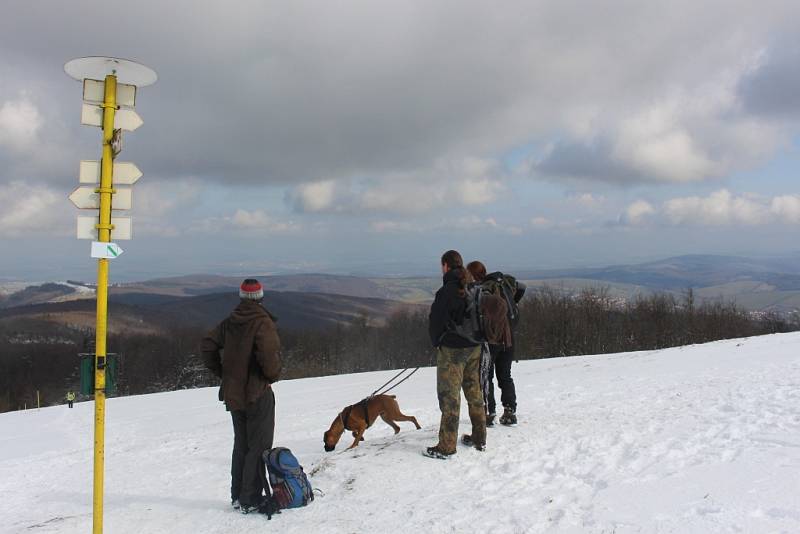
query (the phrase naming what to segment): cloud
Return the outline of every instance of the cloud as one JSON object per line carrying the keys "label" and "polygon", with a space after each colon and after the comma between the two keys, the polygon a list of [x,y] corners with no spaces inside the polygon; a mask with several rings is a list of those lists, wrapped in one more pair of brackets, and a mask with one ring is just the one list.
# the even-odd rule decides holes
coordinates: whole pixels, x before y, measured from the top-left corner
{"label": "cloud", "polygon": [[472,158],[465,158],[456,160],[442,159],[431,169],[405,173],[391,173],[381,178],[357,180],[328,180],[298,185],[288,193],[287,199],[296,211],[303,213],[338,213],[342,214],[377,213],[420,214],[447,207],[475,207],[493,202],[504,189],[500,167],[495,161]]}
{"label": "cloud", "polygon": [[[4,80],[0,80],[0,184],[33,180],[47,187],[64,187],[59,183],[66,176],[76,176],[80,152],[75,149],[74,140],[60,120],[51,103],[51,107],[42,102],[41,95],[24,90],[9,92],[3,90],[4,83],[8,82],[6,77],[14,72],[4,64]],[[0,52],[0,62],[4,61]]]}
{"label": "cloud", "polygon": [[[314,224],[327,224],[329,237],[314,254],[357,249],[365,244],[351,238],[372,224],[377,231],[413,232],[465,223],[484,237],[479,246],[500,246],[499,233],[547,228],[556,234],[598,227],[621,212],[642,226],[710,224],[698,215],[704,203],[675,203],[672,214],[684,222],[674,224],[656,198],[680,196],[661,185],[745,178],[744,172],[775,154],[799,130],[796,51],[799,2],[780,1],[765,5],[750,0],[558,2],[507,1],[501,9],[491,3],[454,0],[377,3],[349,0],[332,3],[241,0],[236,6],[200,0],[139,1],[135,9],[113,0],[102,13],[88,0],[41,0],[8,3],[0,20],[0,105],[6,126],[0,132],[0,184],[35,182],[62,197],[74,186],[78,159],[98,159],[99,130],[79,125],[81,85],[63,74],[63,61],[89,53],[86,36],[109,45],[102,53],[133,58],[156,69],[160,81],[137,92],[137,111],[145,121],[141,129],[125,135],[123,157],[166,184],[197,178],[197,207],[179,199],[177,191],[134,193],[134,230],[171,235],[205,233],[230,239],[285,230],[307,244],[322,232]],[[783,200],[747,197],[744,207],[731,202],[727,225],[760,220],[795,221],[793,195]],[[634,185],[656,213],[617,206],[617,190]],[[125,25],[102,24],[107,11],[125,12]],[[527,180],[531,175],[558,183],[558,187]],[[564,190],[581,193],[565,203]],[[584,183],[588,180],[611,183],[609,187]],[[516,251],[534,250],[527,240]],[[59,228],[73,228],[70,215]],[[503,157],[523,146],[517,158]],[[412,236],[423,247],[427,236]],[[286,190],[286,206],[276,205]]]}
{"label": "cloud", "polygon": [[656,213],[655,209],[649,202],[642,200],[638,200],[629,205],[624,214],[622,220],[625,224],[634,225],[642,224],[648,217]]}
{"label": "cloud", "polygon": [[778,42],[765,52],[756,66],[740,80],[738,90],[743,107],[752,113],[782,120],[800,117],[800,68],[800,41],[795,34],[790,40]]}
{"label": "cloud", "polygon": [[791,224],[800,224],[800,195],[781,195],[783,196],[774,197],[770,204],[770,212],[779,218],[783,222]]}
{"label": "cloud", "polygon": [[593,210],[599,209],[605,204],[606,200],[605,196],[601,195],[595,195],[591,193],[574,193],[569,196],[569,200],[586,209]]}
{"label": "cloud", "polygon": [[704,198],[698,197],[675,198],[664,203],[663,212],[670,223],[676,225],[688,224],[717,225],[742,224],[747,225],[764,224],[769,218],[769,210],[767,205],[758,199],[747,195],[736,197],[724,189],[713,193]]}
{"label": "cloud", "polygon": [[553,221],[545,217],[538,216],[531,219],[530,223],[535,229],[544,230],[552,228],[555,224]]}
{"label": "cloud", "polygon": [[304,212],[318,212],[327,211],[335,208],[335,198],[336,182],[332,180],[327,180],[299,185],[292,196],[296,204],[295,207],[297,211]]}
{"label": "cloud", "polygon": [[[55,115],[70,117],[69,132],[77,132],[76,110],[81,90],[60,72],[64,59],[86,53],[85,34],[100,42],[114,43],[109,53],[136,58],[158,70],[160,82],[139,92],[137,107],[146,124],[129,138],[140,162],[159,175],[200,176],[219,183],[295,185],[326,181],[409,179],[434,169],[440,159],[492,158],[510,148],[533,141],[598,151],[594,158],[610,166],[604,175],[554,150],[550,176],[566,174],[621,181],[681,181],[705,179],[750,164],[750,157],[737,158],[742,142],[719,134],[746,118],[731,99],[692,118],[696,97],[675,95],[700,95],[710,101],[726,90],[735,97],[739,80],[752,61],[782,35],[792,35],[800,7],[791,1],[764,8],[744,0],[697,2],[677,0],[668,4],[617,1],[586,4],[509,1],[502,8],[479,2],[321,3],[299,0],[291,3],[244,0],[233,10],[223,4],[178,0],[167,11],[159,1],[143,0],[126,13],[125,27],[108,26],[90,0],[75,0],[65,12],[60,0],[12,3],[0,24],[0,62],[13,66],[0,83],[0,97],[32,86]],[[187,41],[182,35],[212,35],[216,38]],[[775,121],[764,116],[760,127],[768,131]],[[34,29],[48,27],[46,45]],[[775,69],[792,69],[788,59]],[[768,153],[775,145],[763,142]]]}
{"label": "cloud", "polygon": [[18,238],[31,236],[52,235],[63,236],[74,235],[76,223],[74,217],[70,217],[69,202],[65,196],[46,186],[38,186],[30,185],[20,182],[13,182],[4,185],[0,184],[0,237],[11,238]]}
{"label": "cloud", "polygon": [[415,221],[377,220],[370,223],[371,230],[376,233],[425,233],[444,232],[451,233],[455,232],[462,233],[482,233],[520,235],[525,231],[520,227],[512,224],[498,223],[494,217],[483,217],[472,215],[452,218],[442,218],[431,222]]}
{"label": "cloud", "polygon": [[769,198],[747,193],[735,195],[726,189],[722,189],[703,197],[694,196],[669,199],[661,204],[658,208],[643,200],[639,200],[629,205],[624,214],[620,216],[620,224],[630,226],[641,226],[649,224],[657,224],[673,226],[752,226],[771,224],[800,224],[800,195],[785,195]]}
{"label": "cloud", "polygon": [[133,186],[133,194],[132,211],[127,214],[133,216],[133,225],[137,236],[177,237],[184,234],[192,224],[191,212],[202,199],[203,183],[197,180],[185,179],[166,181],[147,176]]}
{"label": "cloud", "polygon": [[191,232],[195,233],[216,234],[240,231],[248,234],[269,235],[297,233],[302,230],[302,226],[292,221],[282,221],[259,209],[253,210],[237,209],[232,214],[216,217],[205,218],[193,224]]}
{"label": "cloud", "polygon": [[667,107],[654,107],[621,122],[614,150],[612,155],[643,177],[650,176],[657,180],[680,182],[700,180],[721,174],[718,162],[714,161],[700,144],[700,140],[678,121],[675,115],[677,110]]}
{"label": "cloud", "polygon": [[23,95],[17,99],[4,102],[0,108],[0,147],[17,152],[28,152],[38,143],[38,133],[42,125],[43,121],[38,109],[26,96]]}
{"label": "cloud", "polygon": [[673,87],[658,98],[632,107],[629,111],[598,116],[589,128],[584,125],[577,131],[547,146],[542,155],[532,162],[531,170],[535,176],[554,179],[568,178],[619,183],[672,183],[695,182],[718,178],[737,170],[749,168],[773,153],[788,141],[788,133],[785,123],[749,113],[742,108],[737,92],[740,80],[750,72],[751,65],[756,59],[741,61],[692,87]]}
{"label": "cloud", "polygon": [[645,178],[633,169],[613,157],[613,146],[611,140],[600,134],[595,138],[583,140],[564,139],[549,145],[540,159],[532,164],[532,171],[539,176],[558,179],[563,178],[579,178],[609,182],[629,182],[642,180]]}

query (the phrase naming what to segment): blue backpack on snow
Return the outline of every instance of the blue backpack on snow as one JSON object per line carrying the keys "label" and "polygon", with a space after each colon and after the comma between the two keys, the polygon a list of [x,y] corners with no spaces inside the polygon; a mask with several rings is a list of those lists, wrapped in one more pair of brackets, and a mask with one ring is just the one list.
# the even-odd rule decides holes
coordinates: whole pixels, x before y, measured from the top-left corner
{"label": "blue backpack on snow", "polygon": [[276,447],[263,453],[263,459],[266,465],[272,490],[272,497],[278,509],[294,508],[305,506],[314,499],[312,487],[298,460],[288,448],[282,447]]}

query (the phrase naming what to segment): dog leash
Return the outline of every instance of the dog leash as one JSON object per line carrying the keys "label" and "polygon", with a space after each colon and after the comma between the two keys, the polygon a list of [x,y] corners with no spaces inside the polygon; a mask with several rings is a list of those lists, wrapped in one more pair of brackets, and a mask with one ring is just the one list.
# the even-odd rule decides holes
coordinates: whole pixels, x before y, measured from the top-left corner
{"label": "dog leash", "polygon": [[381,386],[378,388],[371,394],[366,398],[369,398],[374,397],[383,388],[391,383],[397,378],[407,371],[409,369],[403,369],[389,380]]}
{"label": "dog leash", "polygon": [[393,385],[387,389],[382,389],[390,384],[399,377],[411,368],[403,369],[397,374],[384,384],[373,392],[367,399],[368,399],[380,394],[385,394],[400,385],[418,371],[420,367],[418,367],[413,369],[410,373],[401,380]]}

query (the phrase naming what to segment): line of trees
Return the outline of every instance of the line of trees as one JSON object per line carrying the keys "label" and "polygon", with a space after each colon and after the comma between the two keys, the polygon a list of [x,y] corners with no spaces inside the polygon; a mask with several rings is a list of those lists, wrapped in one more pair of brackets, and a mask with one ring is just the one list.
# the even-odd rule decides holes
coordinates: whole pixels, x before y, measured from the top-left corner
{"label": "line of trees", "polygon": [[680,298],[672,294],[662,293],[625,300],[611,297],[607,289],[586,289],[576,296],[550,287],[535,290],[522,304],[520,322],[517,329],[517,355],[526,358],[539,358],[649,350],[708,342],[718,340],[800,330],[800,321],[797,314],[789,317],[771,313],[751,313],[738,308],[734,302],[721,300],[697,302],[691,288]]}
{"label": "line of trees", "polygon": [[[516,332],[516,354],[519,359],[527,359],[656,349],[723,339],[800,330],[798,317],[783,317],[773,314],[750,314],[724,301],[696,303],[691,289],[681,299],[669,294],[657,294],[624,301],[612,298],[605,289],[588,289],[576,295],[545,287],[530,289],[520,306],[521,316]],[[397,313],[381,324],[372,323],[365,315],[329,330],[303,331],[281,330],[285,379],[432,365],[436,358],[427,335],[427,312],[405,310]],[[78,352],[91,352],[93,331],[73,329],[47,321],[18,319],[0,323],[0,412],[35,406],[37,390],[43,406],[63,402],[66,391],[79,391]],[[199,356],[199,343],[205,331],[199,327],[174,327],[169,335],[119,334],[109,336],[108,349],[120,355],[118,395],[138,394],[214,385],[218,381],[205,370]]]}

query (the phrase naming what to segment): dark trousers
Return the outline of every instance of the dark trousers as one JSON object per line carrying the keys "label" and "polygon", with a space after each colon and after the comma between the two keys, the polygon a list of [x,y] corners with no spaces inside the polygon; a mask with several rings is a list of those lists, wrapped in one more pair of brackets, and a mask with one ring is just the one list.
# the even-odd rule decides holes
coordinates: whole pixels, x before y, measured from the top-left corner
{"label": "dark trousers", "polygon": [[270,387],[260,398],[248,404],[245,410],[231,411],[234,430],[234,441],[231,466],[231,500],[239,500],[242,505],[259,505],[265,495],[270,495],[265,466],[262,456],[263,452],[272,448],[274,433],[275,411],[275,400],[273,392]]}
{"label": "dark trousers", "polygon": [[487,406],[489,414],[496,413],[496,403],[492,378],[492,374],[496,374],[498,385],[501,390],[501,402],[503,407],[507,407],[516,411],[517,402],[514,382],[511,376],[511,367],[514,356],[514,351],[513,346],[507,348],[497,345],[490,345],[491,359],[494,372],[490,369],[488,390],[489,392]]}

